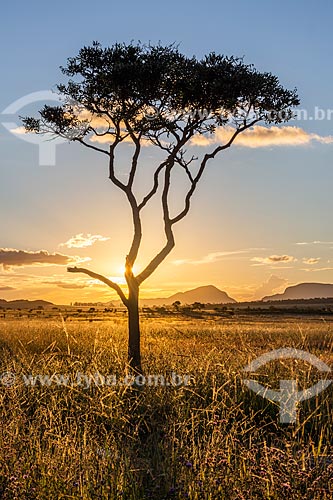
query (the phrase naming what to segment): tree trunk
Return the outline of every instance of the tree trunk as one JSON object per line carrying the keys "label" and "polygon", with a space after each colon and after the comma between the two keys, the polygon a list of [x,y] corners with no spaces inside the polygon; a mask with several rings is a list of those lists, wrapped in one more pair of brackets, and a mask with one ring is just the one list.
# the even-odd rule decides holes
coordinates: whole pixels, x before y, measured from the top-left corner
{"label": "tree trunk", "polygon": [[140,337],[139,305],[139,288],[136,284],[130,285],[133,285],[129,287],[128,310],[128,330],[129,334],[128,343],[128,360],[129,364],[134,371],[138,373],[142,373],[141,364]]}

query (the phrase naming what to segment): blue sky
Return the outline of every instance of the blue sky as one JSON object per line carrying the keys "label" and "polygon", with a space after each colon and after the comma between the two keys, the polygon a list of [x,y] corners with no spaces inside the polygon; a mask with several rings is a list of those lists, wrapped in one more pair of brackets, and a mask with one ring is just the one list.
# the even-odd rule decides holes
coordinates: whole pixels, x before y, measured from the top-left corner
{"label": "blue sky", "polygon": [[[289,88],[298,87],[302,107],[312,115],[314,108],[333,109],[332,94],[333,68],[331,62],[333,4],[323,0],[316,3],[307,1],[210,2],[206,4],[189,2],[99,2],[95,5],[85,1],[58,2],[54,4],[36,1],[31,4],[14,1],[1,7],[1,47],[0,112],[21,97],[33,92],[51,89],[63,78],[58,67],[85,45],[97,40],[106,45],[116,42],[136,40],[167,43],[177,42],[185,54],[201,56],[210,51],[241,56],[261,70],[277,74],[282,84]],[[176,229],[177,247],[164,265],[147,283],[146,294],[161,296],[202,284],[215,284],[237,298],[254,297],[257,289],[273,275],[280,278],[280,285],[305,281],[333,282],[333,241],[331,217],[333,206],[332,144],[314,139],[300,145],[253,147],[237,146],[212,162],[194,201],[191,215]],[[29,144],[7,131],[1,124],[9,116],[0,115],[0,166],[1,170],[0,205],[1,248],[36,252],[43,250],[90,257],[92,268],[110,275],[118,274],[129,242],[130,220],[125,201],[107,182],[106,165],[98,155],[68,144],[57,146],[57,166],[38,166],[38,146]],[[112,297],[112,292],[92,284],[75,289],[61,287],[78,278],[66,275],[64,266],[14,266],[1,272],[0,295],[7,299],[45,297],[57,302]],[[296,121],[290,124],[320,138],[329,138],[332,134],[332,119]],[[111,239],[83,249],[69,249],[58,246],[79,233],[102,235]],[[142,264],[162,238],[157,215],[147,214],[146,224],[154,225],[154,242],[149,236],[143,251]],[[268,260],[271,255],[290,256],[293,260],[274,263]],[[206,257],[224,252],[236,252],[227,256]],[[147,160],[153,164],[153,151]]]}

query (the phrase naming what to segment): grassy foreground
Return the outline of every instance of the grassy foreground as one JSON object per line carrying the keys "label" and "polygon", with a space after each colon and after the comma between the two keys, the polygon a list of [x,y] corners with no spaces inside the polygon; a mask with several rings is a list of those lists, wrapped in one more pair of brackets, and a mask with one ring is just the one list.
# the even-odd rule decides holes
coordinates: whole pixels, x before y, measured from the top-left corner
{"label": "grassy foreground", "polygon": [[[279,406],[254,394],[242,384],[242,368],[259,355],[280,347],[294,347],[311,352],[332,367],[333,361],[333,340],[331,323],[323,320],[227,320],[222,322],[159,318],[143,320],[143,355],[145,375],[164,375],[169,382],[174,374],[191,376],[190,385],[153,386],[148,384],[135,388],[114,383],[123,380],[126,371],[126,318],[116,318],[101,323],[48,321],[40,319],[1,321],[0,340],[0,373],[11,372],[0,380],[0,496],[3,500],[110,499],[142,500],[185,499],[201,500],[216,499],[300,499],[323,500],[333,498],[332,385],[317,397],[300,404],[297,424],[279,424]],[[287,360],[268,364],[259,370],[259,378],[263,385],[277,388],[280,377],[299,379],[299,387],[308,387],[318,380],[318,371],[303,361]],[[40,374],[54,376],[50,385],[27,376]],[[59,384],[59,374],[67,375],[68,379]],[[102,376],[113,375],[104,386]]]}

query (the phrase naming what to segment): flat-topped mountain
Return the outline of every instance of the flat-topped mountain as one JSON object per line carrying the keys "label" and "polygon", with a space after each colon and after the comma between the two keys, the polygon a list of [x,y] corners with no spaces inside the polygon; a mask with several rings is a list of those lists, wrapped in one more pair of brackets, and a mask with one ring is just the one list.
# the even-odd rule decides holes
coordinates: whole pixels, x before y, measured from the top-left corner
{"label": "flat-topped mountain", "polygon": [[237,301],[229,296],[226,292],[222,291],[216,287],[212,285],[207,285],[183,292],[179,292],[171,296],[166,298],[146,299],[141,299],[141,305],[146,305],[150,306],[155,305],[170,305],[177,301],[181,302],[183,304],[191,304],[195,302],[208,303],[236,303]]}
{"label": "flat-topped mountain", "polygon": [[301,283],[296,285],[285,288],[287,289],[282,293],[264,297],[262,300],[267,301],[299,299],[329,298],[333,297],[333,284],[321,283]]}

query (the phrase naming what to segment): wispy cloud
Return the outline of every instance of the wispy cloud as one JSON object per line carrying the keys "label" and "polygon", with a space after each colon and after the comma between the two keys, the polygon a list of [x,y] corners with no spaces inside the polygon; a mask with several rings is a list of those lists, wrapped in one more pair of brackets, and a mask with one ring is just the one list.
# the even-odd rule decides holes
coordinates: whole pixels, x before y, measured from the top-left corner
{"label": "wispy cloud", "polygon": [[[114,141],[114,137],[110,135],[99,135],[101,136],[91,135],[93,136],[89,136],[89,141],[93,143],[105,144],[109,144],[113,142]],[[131,142],[131,138],[127,138],[122,141],[123,142],[127,142],[127,143]]]}
{"label": "wispy cloud", "polygon": [[186,264],[195,265],[208,264],[213,263],[222,259],[229,256],[249,253],[249,252],[253,251],[264,250],[266,249],[251,248],[247,249],[238,250],[230,251],[223,251],[210,253],[198,259],[184,259],[174,260],[172,263],[177,266]]}
{"label": "wispy cloud", "polygon": [[9,286],[1,286],[0,289],[1,292],[6,291],[16,290],[14,289],[16,288]]}
{"label": "wispy cloud", "polygon": [[[281,146],[301,146],[308,145],[314,142],[325,144],[333,144],[333,136],[322,136],[318,134],[305,131],[304,129],[294,126],[274,126],[268,127],[257,125],[239,134],[235,141],[236,145],[245,147],[254,148]],[[202,135],[198,134],[193,137],[191,141],[191,145],[202,146],[208,146],[213,144],[224,143],[230,139],[235,130],[232,126],[218,127],[213,135]],[[108,135],[104,135],[98,136],[94,135],[89,137],[90,141],[100,143],[109,143],[112,138]],[[101,131],[105,127],[106,123],[98,119],[94,126]],[[143,145],[151,145],[150,141],[143,141]],[[124,142],[131,142],[131,138],[126,138]],[[21,127],[14,132],[22,133]]]}
{"label": "wispy cloud", "polygon": [[43,281],[42,284],[52,285],[65,289],[82,289],[87,287],[87,285],[83,284],[73,283],[61,281]]}
{"label": "wispy cloud", "polygon": [[0,248],[0,266],[1,264],[6,271],[14,267],[34,266],[57,265],[65,265],[87,261],[92,260],[88,257],[82,258],[75,256],[69,256],[58,253],[50,253],[44,250],[36,251],[21,250],[5,248]]}
{"label": "wispy cloud", "polygon": [[318,257],[314,258],[303,258],[303,263],[310,265],[314,265],[318,263],[321,259]]}
{"label": "wispy cloud", "polygon": [[59,245],[60,247],[75,248],[86,248],[91,246],[97,242],[102,242],[110,240],[110,238],[109,237],[105,237],[101,235],[94,235],[90,234],[84,235],[83,233],[79,233],[71,238],[66,242]]}
{"label": "wispy cloud", "polygon": [[253,265],[263,265],[268,264],[270,265],[275,264],[296,262],[298,260],[294,257],[289,255],[270,255],[272,256],[264,257],[254,257],[250,260],[257,263]]}
{"label": "wispy cloud", "polygon": [[15,128],[14,128],[10,130],[13,133],[18,135],[22,135],[26,133],[26,130],[24,126],[20,126]]}
{"label": "wispy cloud", "polygon": [[[96,136],[98,135],[93,135],[89,136],[89,141],[93,143],[105,144],[109,144],[113,142],[114,141],[114,137],[108,134],[106,135],[102,135]],[[151,146],[152,144],[148,139],[142,138],[141,141],[141,145],[144,146]],[[133,144],[133,140],[129,137],[125,137],[121,142],[126,143]]]}
{"label": "wispy cloud", "polygon": [[309,272],[317,272],[328,271],[332,271],[333,269],[333,267],[324,267],[320,268],[305,268],[301,269],[302,271]]}
{"label": "wispy cloud", "polygon": [[[235,140],[235,145],[252,148],[279,146],[299,146],[308,145],[313,142],[317,142],[323,144],[333,144],[333,136],[321,136],[314,133],[310,133],[299,127],[287,126],[278,127],[276,126],[269,127],[259,126],[256,126],[243,132]],[[227,142],[235,130],[231,127],[221,127],[216,129],[215,133],[210,136],[196,135],[192,140],[192,145],[203,146],[207,146],[212,144],[223,143]]]}
{"label": "wispy cloud", "polygon": [[333,242],[331,241],[326,241],[314,240],[316,241],[304,242],[297,242],[296,245],[304,245],[302,246],[311,245],[333,245]]}

